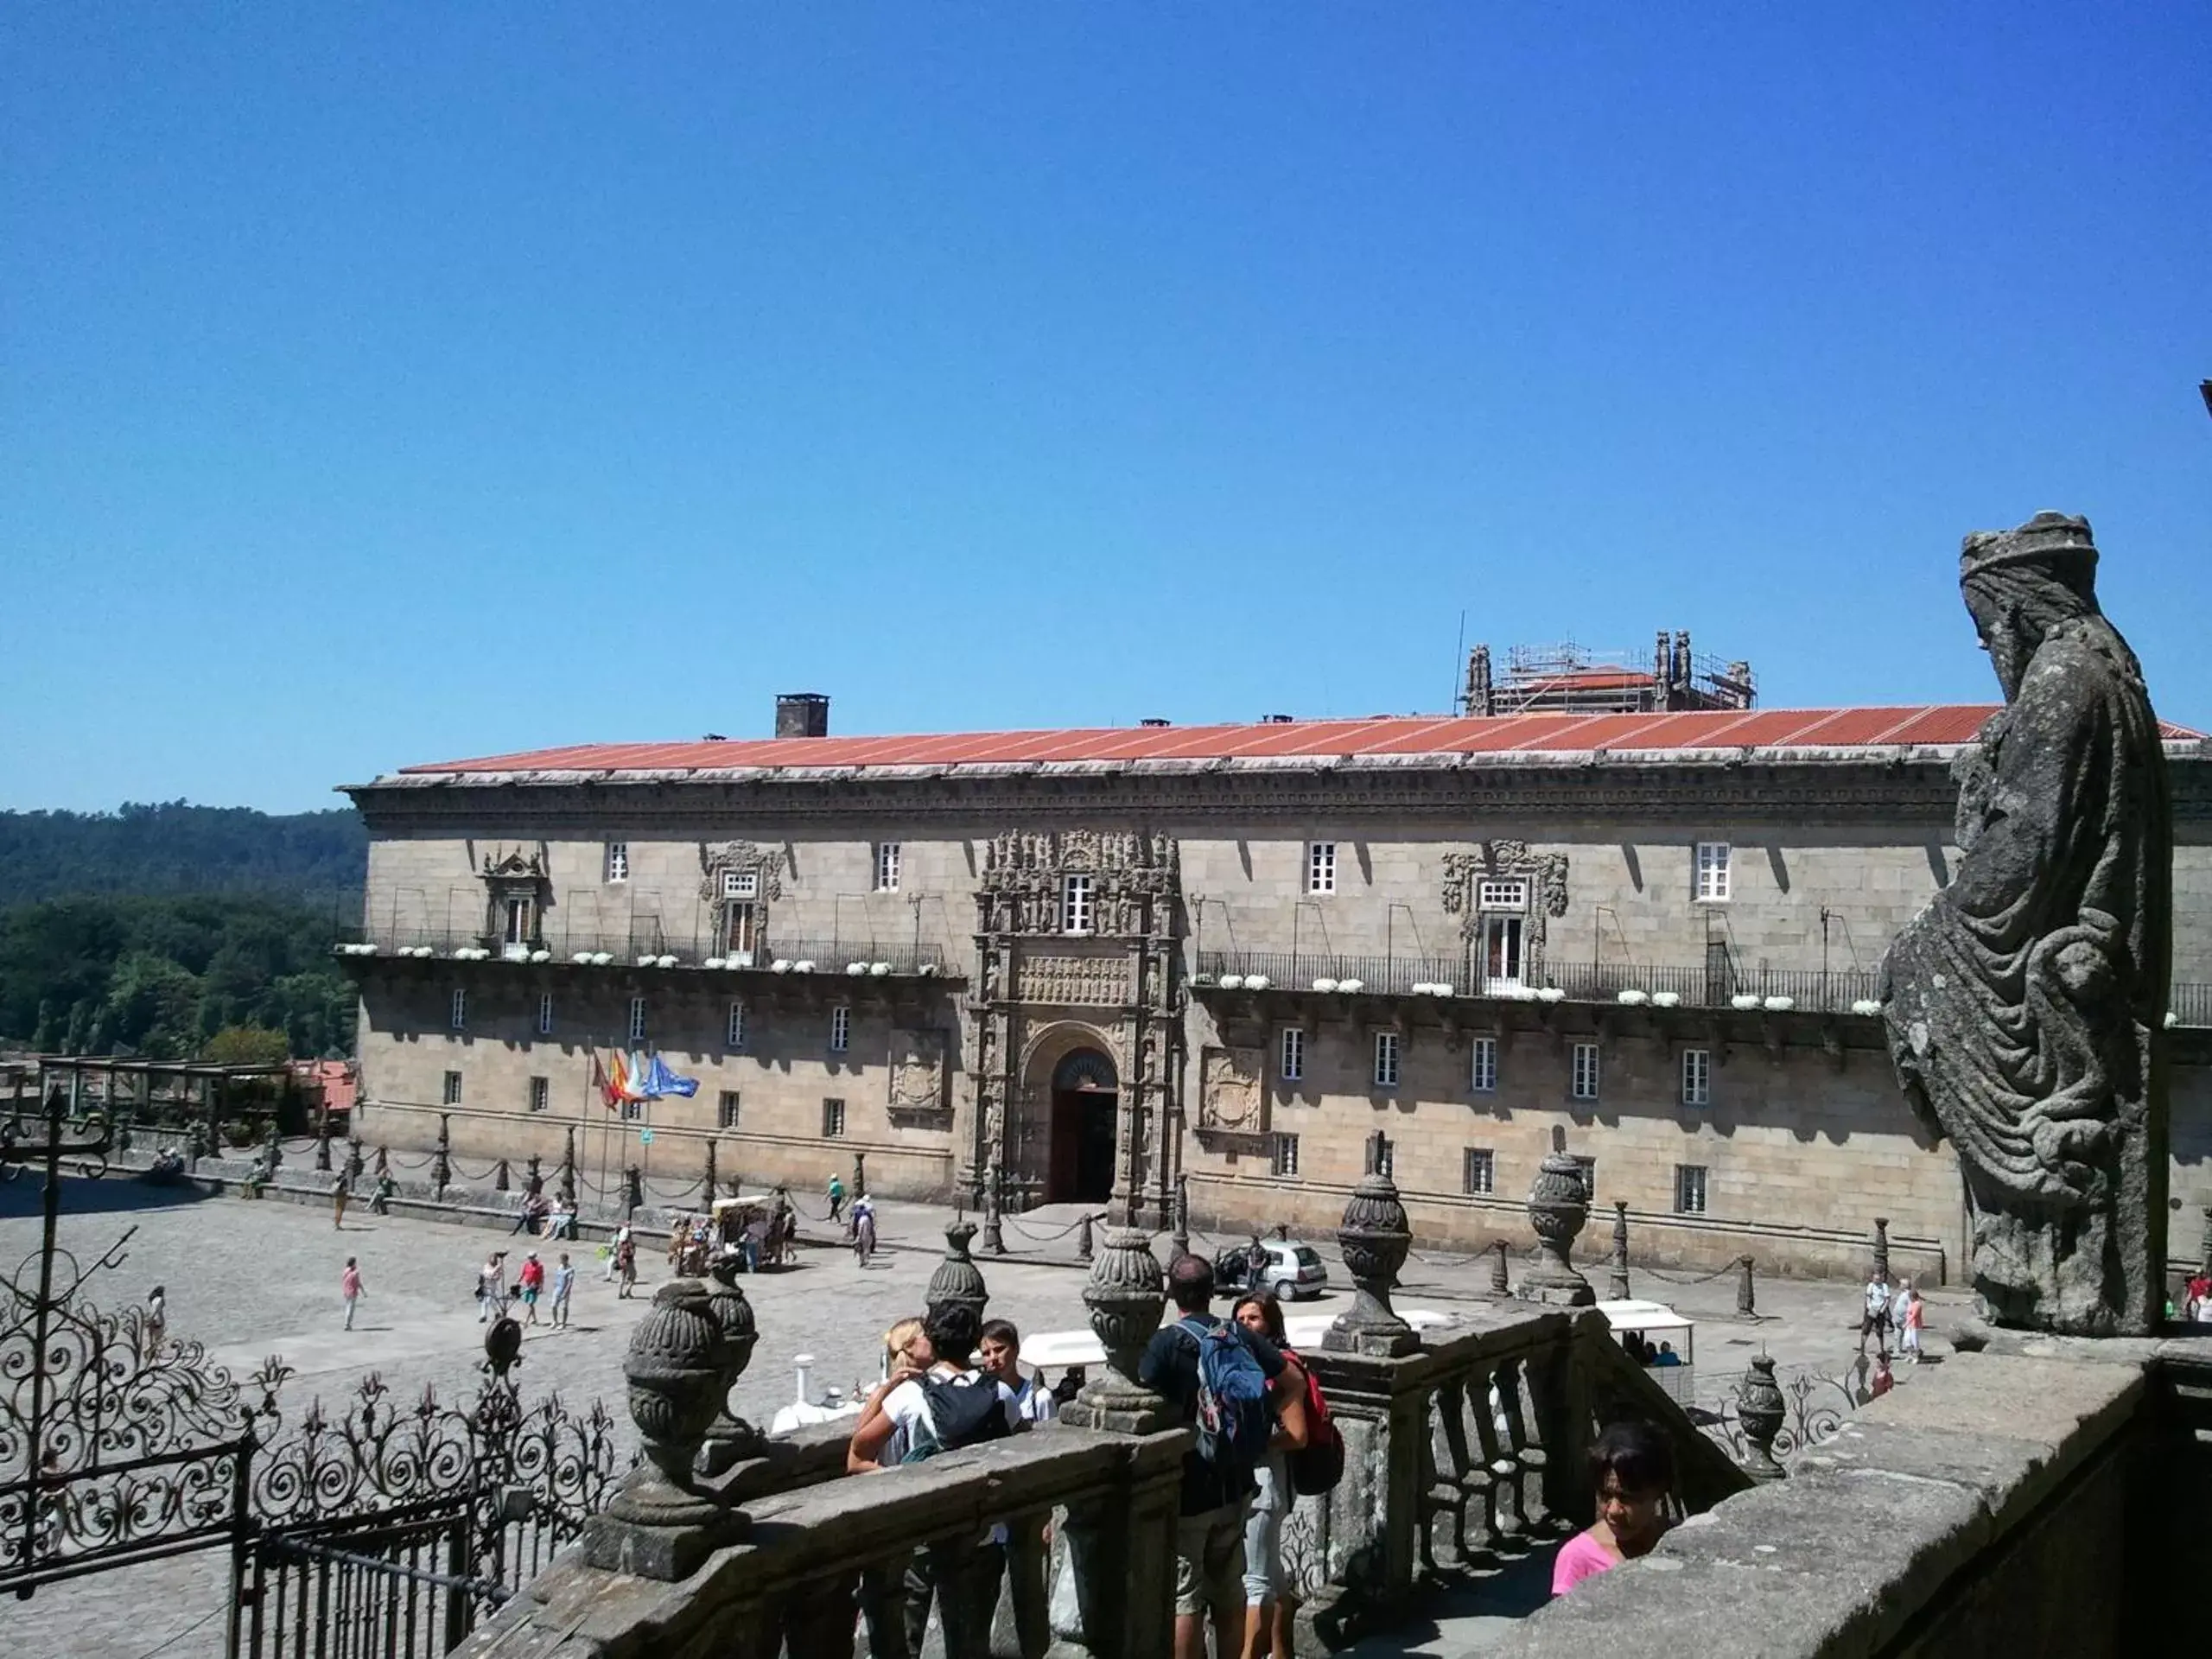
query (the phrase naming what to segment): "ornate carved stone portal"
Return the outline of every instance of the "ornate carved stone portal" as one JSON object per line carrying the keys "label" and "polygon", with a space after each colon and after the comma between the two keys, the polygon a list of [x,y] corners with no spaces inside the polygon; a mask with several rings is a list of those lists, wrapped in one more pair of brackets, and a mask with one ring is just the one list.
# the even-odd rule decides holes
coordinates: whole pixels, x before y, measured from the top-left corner
{"label": "ornate carved stone portal", "polygon": [[1026,1204],[1077,1195],[1057,1191],[1074,1162],[1055,1154],[1056,1140],[1075,1131],[1054,1116],[1053,1067],[1077,1046],[1107,1049],[1117,1090],[1111,1213],[1119,1220],[1164,1219],[1173,1173],[1181,988],[1178,981],[1180,923],[1177,849],[1173,838],[1143,832],[1073,829],[1001,831],[984,844],[977,893],[976,963],[967,1010],[975,1091],[972,1154],[963,1178],[978,1208],[988,1185],[1003,1179],[1009,1203]]}
{"label": "ornate carved stone portal", "polygon": [[1956,1147],[1973,1222],[1973,1280],[1986,1314],[2000,1325],[2085,1335],[2148,1334],[2162,1313],[2168,1158],[2162,1022],[2167,1001],[2171,916],[2171,817],[2162,741],[2136,658],[2096,604],[2096,554],[2087,521],[2046,512],[2013,531],[1969,535],[1961,557],[1961,587],[2007,701],[1953,767],[1960,785],[1956,836],[1962,854],[1953,880],[1898,936],[1884,960],[1882,996],[1891,1051],[1906,1099],[1929,1128]]}

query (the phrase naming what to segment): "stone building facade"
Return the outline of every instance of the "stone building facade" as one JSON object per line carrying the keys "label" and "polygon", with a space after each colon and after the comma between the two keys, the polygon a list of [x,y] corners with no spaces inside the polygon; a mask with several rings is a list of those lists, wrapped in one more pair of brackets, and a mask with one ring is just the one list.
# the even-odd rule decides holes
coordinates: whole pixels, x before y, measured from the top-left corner
{"label": "stone building facade", "polygon": [[[363,1134],[400,1152],[448,1141],[461,1158],[539,1155],[690,1180],[712,1154],[721,1179],[818,1185],[862,1154],[872,1189],[979,1202],[988,1184],[1011,1206],[1079,1198],[1157,1223],[1183,1176],[1200,1227],[1332,1225],[1376,1130],[1421,1236],[1452,1249],[1523,1235],[1521,1203],[1556,1128],[1591,1167],[1599,1206],[1627,1205],[1642,1259],[1713,1266],[1746,1250],[1783,1270],[1850,1267],[1880,1215],[1903,1261],[1942,1274],[1962,1259],[1961,1191],[1952,1159],[1908,1118],[1881,1046],[1873,971],[1889,939],[1952,868],[1950,761],[1987,709],[1518,715],[885,739],[818,736],[556,750],[410,768],[350,789],[372,832],[364,937],[344,957],[359,977]],[[2177,814],[2174,1061],[2177,1254],[2212,1186],[2212,753],[2194,733],[2170,732]],[[601,1103],[594,1072],[615,1050],[652,1050],[699,1090],[620,1114]]]}

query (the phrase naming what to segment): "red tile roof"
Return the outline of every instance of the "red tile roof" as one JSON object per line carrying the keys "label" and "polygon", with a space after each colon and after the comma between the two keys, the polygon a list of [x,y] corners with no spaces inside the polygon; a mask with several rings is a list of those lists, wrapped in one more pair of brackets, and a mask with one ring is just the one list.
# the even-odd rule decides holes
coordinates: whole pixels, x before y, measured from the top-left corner
{"label": "red tile roof", "polygon": [[[1358,758],[1618,754],[1718,750],[1826,750],[1916,746],[1955,746],[1970,741],[1995,705],[1627,714],[1533,713],[1484,718],[1414,715],[1185,727],[1112,728],[899,736],[866,736],[579,745],[404,767],[401,775],[670,773],[1103,762],[1308,761]],[[2168,740],[2192,741],[2202,734],[2165,721]]]}

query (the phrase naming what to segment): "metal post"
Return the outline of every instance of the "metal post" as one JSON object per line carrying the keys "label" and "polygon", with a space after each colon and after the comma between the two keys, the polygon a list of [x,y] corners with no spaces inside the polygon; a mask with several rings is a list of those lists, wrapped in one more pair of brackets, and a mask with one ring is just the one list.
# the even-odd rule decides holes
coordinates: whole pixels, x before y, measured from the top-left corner
{"label": "metal post", "polygon": [[431,1170],[432,1182],[441,1199],[451,1179],[451,1172],[449,1161],[449,1115],[442,1113],[440,1133]]}
{"label": "metal post", "polygon": [[855,1150],[853,1159],[852,1197],[856,1199],[867,1196],[865,1179],[865,1154]]}
{"label": "metal post", "polygon": [[576,1200],[575,1177],[575,1131],[573,1126],[566,1128],[564,1147],[557,1191],[562,1198],[573,1207]]}
{"label": "metal post", "polygon": [[1754,1264],[1752,1256],[1746,1253],[1737,1259],[1738,1272],[1737,1292],[1737,1312],[1739,1316],[1751,1317],[1756,1314],[1756,1302],[1754,1281]]}
{"label": "metal post", "polygon": [[1077,1246],[1078,1260],[1086,1263],[1092,1261],[1094,1254],[1093,1224],[1091,1216],[1087,1211],[1078,1217]]}
{"label": "metal post", "polygon": [[624,1171],[626,1220],[630,1219],[644,1204],[641,1172],[638,1165],[628,1165]]}
{"label": "metal post", "polygon": [[495,1192],[503,1192],[510,1190],[511,1175],[508,1159],[502,1157],[496,1162],[493,1185]]}
{"label": "metal post", "polygon": [[1627,1300],[1630,1294],[1628,1271],[1628,1251],[1629,1239],[1626,1202],[1616,1199],[1614,1207],[1616,1211],[1612,1238],[1612,1255],[1608,1295],[1614,1300]]}
{"label": "metal post", "polygon": [[1005,1173],[1002,1166],[994,1166],[985,1187],[984,1204],[983,1243],[987,1250],[995,1255],[1007,1254],[1002,1232],[1001,1211]]}
{"label": "metal post", "polygon": [[1885,1282],[1890,1277],[1889,1243],[1887,1235],[1888,1217],[1878,1217],[1874,1219],[1873,1253],[1872,1264],[1876,1274]]}

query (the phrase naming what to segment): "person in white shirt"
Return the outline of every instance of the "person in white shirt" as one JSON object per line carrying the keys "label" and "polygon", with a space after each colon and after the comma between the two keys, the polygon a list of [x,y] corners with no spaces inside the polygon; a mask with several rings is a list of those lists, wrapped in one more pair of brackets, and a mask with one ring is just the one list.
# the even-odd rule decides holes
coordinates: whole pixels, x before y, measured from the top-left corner
{"label": "person in white shirt", "polygon": [[[981,1332],[977,1315],[964,1305],[945,1304],[931,1310],[923,1331],[933,1361],[925,1372],[908,1365],[895,1370],[863,1413],[848,1447],[848,1471],[864,1474],[880,1469],[880,1455],[896,1434],[904,1436],[907,1462],[929,1456],[940,1447],[939,1428],[925,1380],[995,1389],[1006,1433],[1027,1427],[1016,1392],[973,1363]],[[950,1575],[950,1564],[934,1548],[919,1550],[906,1573],[906,1631],[909,1652],[922,1653],[932,1595],[938,1600],[946,1652],[963,1653],[985,1651],[1004,1552],[1005,1529],[995,1526],[988,1540],[972,1549],[957,1579]]]}
{"label": "person in white shirt", "polygon": [[[1046,1573],[1050,1522],[1027,1527],[1018,1535],[1003,1525],[994,1529],[993,1541],[1005,1545],[1005,1566],[1019,1651],[1040,1654],[1050,1643]],[[984,1370],[1000,1383],[1014,1390],[1022,1421],[1031,1426],[1050,1422],[1058,1415],[1059,1401],[1040,1375],[1024,1376],[1019,1360],[1020,1337],[1016,1327],[1006,1320],[992,1320],[982,1325],[978,1355]]]}
{"label": "person in white shirt", "polygon": [[1871,1271],[1865,1289],[1865,1310],[1861,1325],[1859,1351],[1862,1355],[1866,1351],[1867,1337],[1873,1336],[1878,1350],[1885,1347],[1891,1298],[1891,1290],[1885,1275],[1878,1269]]}

